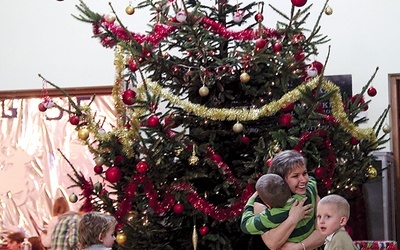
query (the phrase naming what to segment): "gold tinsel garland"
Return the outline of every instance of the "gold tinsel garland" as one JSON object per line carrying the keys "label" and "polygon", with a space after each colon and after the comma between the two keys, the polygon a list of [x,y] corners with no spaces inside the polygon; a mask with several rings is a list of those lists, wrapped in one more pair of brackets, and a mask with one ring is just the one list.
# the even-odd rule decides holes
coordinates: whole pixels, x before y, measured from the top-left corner
{"label": "gold tinsel garland", "polygon": [[[202,118],[220,121],[251,121],[274,115],[283,107],[296,101],[300,100],[307,89],[313,90],[320,84],[322,89],[328,92],[335,92],[330,99],[332,106],[332,115],[343,128],[347,132],[359,139],[365,139],[374,142],[376,141],[376,136],[372,128],[367,128],[363,129],[358,127],[353,123],[349,121],[346,114],[343,109],[342,100],[338,86],[327,80],[321,76],[314,78],[283,95],[281,99],[271,102],[257,109],[239,108],[210,108],[184,100],[164,89],[157,83],[146,80],[136,88],[137,100],[144,101],[146,97],[145,91],[149,91],[154,95],[160,96],[187,112]],[[116,67],[116,79],[112,94],[117,112],[117,118],[125,116],[129,121],[131,128],[126,130],[125,125],[118,119],[118,129],[107,134],[99,135],[97,132],[95,137],[101,140],[109,140],[112,135],[116,136],[122,141],[124,153],[128,156],[133,156],[132,148],[132,143],[138,135],[141,121],[138,119],[147,111],[143,108],[135,108],[127,109],[121,98],[123,90],[123,73],[126,63],[126,55],[121,47],[117,47],[114,63]],[[92,131],[93,127],[89,126]]]}

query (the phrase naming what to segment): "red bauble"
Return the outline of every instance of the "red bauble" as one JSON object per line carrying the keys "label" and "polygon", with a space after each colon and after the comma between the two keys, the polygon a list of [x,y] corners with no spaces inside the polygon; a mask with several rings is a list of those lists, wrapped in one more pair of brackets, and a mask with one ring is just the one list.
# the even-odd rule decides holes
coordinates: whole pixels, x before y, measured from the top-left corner
{"label": "red bauble", "polygon": [[200,235],[204,236],[205,235],[208,233],[209,229],[207,226],[203,226],[199,228],[199,231]]}
{"label": "red bauble", "polygon": [[78,125],[79,123],[79,117],[77,116],[72,116],[69,118],[69,122],[73,125]]}
{"label": "red bauble", "polygon": [[367,91],[368,95],[372,97],[373,97],[377,94],[377,90],[373,87],[370,87]]}
{"label": "red bauble", "polygon": [[45,104],[46,103],[40,103],[38,106],[39,111],[44,112],[48,109],[47,108]]}
{"label": "red bauble", "polygon": [[137,69],[137,65],[135,61],[131,61],[133,62],[130,62],[128,66],[131,71],[135,72]]}
{"label": "red bauble", "polygon": [[97,174],[101,174],[103,171],[103,170],[102,166],[96,165],[94,168],[94,172]]}
{"label": "red bauble", "polygon": [[265,39],[261,38],[260,38],[256,40],[255,43],[255,47],[261,49],[265,47],[267,43]]}
{"label": "red bauble", "polygon": [[115,165],[120,165],[124,162],[125,158],[123,155],[117,155],[116,157],[115,155],[114,164]]}
{"label": "red bauble", "polygon": [[359,141],[356,137],[352,137],[350,140],[350,144],[352,145],[356,145],[360,142]]}
{"label": "red bauble", "polygon": [[114,166],[109,168],[108,168],[105,173],[105,176],[106,180],[112,183],[115,183],[120,181],[122,177],[122,170],[121,172],[120,168]]}
{"label": "red bauble", "polygon": [[317,167],[319,168],[316,168],[314,172],[315,178],[319,180],[324,179],[327,175],[326,169],[322,167]]}
{"label": "red bauble", "polygon": [[305,58],[305,54],[302,52],[294,54],[294,56],[295,60],[300,61],[304,59]]}
{"label": "red bauble", "polygon": [[266,167],[270,167],[272,162],[273,158],[269,158],[265,163]]}
{"label": "red bauble", "polygon": [[122,96],[122,100],[126,105],[130,105],[134,104],[136,95],[136,92],[132,90],[128,89],[129,90],[125,90]]}
{"label": "red bauble", "polygon": [[305,5],[307,2],[307,0],[291,0],[292,4],[297,7],[301,7]]}
{"label": "red bauble", "polygon": [[323,67],[324,67],[322,63],[318,61],[315,61],[311,63],[311,66],[317,69],[318,74],[321,74]]}
{"label": "red bauble", "polygon": [[250,138],[244,135],[243,135],[241,139],[241,142],[244,144],[249,144],[250,140]]}
{"label": "red bauble", "polygon": [[273,51],[276,53],[281,51],[282,49],[282,44],[279,42],[275,42],[277,43],[274,43],[273,47]]}
{"label": "red bauble", "polygon": [[290,114],[282,114],[279,119],[279,124],[285,127],[291,127],[292,125],[292,115]]}
{"label": "red bauble", "polygon": [[294,109],[295,103],[290,103],[280,109],[282,112],[290,112]]}
{"label": "red bauble", "polygon": [[147,172],[149,168],[148,164],[146,163],[148,162],[142,161],[141,161],[137,163],[136,168],[137,172],[143,174]]}
{"label": "red bauble", "polygon": [[255,17],[255,20],[258,22],[262,22],[264,18],[262,14],[261,13],[257,13]]}
{"label": "red bauble", "polygon": [[153,128],[158,126],[159,124],[159,119],[156,115],[152,115],[148,118],[147,122],[147,126],[150,127],[152,127]]}
{"label": "red bauble", "polygon": [[173,209],[174,213],[179,214],[180,214],[184,211],[184,207],[183,204],[179,203],[178,203],[174,205]]}

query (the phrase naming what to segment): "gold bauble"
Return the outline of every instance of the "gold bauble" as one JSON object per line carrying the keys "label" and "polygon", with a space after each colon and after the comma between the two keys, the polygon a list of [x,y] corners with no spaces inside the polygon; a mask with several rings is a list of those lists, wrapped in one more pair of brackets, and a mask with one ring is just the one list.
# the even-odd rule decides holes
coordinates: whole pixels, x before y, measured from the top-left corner
{"label": "gold bauble", "polygon": [[126,243],[127,237],[123,232],[118,232],[120,233],[117,233],[115,241],[120,245],[124,245]]}
{"label": "gold bauble", "polygon": [[98,166],[102,166],[104,164],[105,160],[103,157],[99,156],[97,156],[94,160],[96,165]]}
{"label": "gold bauble", "polygon": [[391,127],[387,124],[383,126],[382,131],[385,133],[390,133],[391,131]]}
{"label": "gold bauble", "polygon": [[333,13],[333,9],[329,6],[328,5],[325,9],[325,14],[327,15],[331,15]]}
{"label": "gold bauble", "polygon": [[134,14],[135,10],[133,6],[129,4],[126,8],[125,11],[128,15],[130,15]]}
{"label": "gold bauble", "polygon": [[199,95],[202,97],[204,97],[208,95],[209,93],[209,89],[208,87],[203,85],[199,90]]}
{"label": "gold bauble", "polygon": [[73,203],[77,202],[78,198],[76,195],[77,194],[72,193],[69,197],[69,200],[72,204]]}
{"label": "gold bauble", "polygon": [[248,73],[244,72],[240,75],[240,81],[243,83],[245,83],[249,82],[250,78],[250,75]]}
{"label": "gold bauble", "polygon": [[89,136],[89,129],[85,128],[81,128],[80,130],[79,128],[78,134],[78,138],[82,140],[87,140]]}
{"label": "gold bauble", "polygon": [[377,175],[377,171],[371,164],[368,168],[368,178],[370,179],[374,179]]}
{"label": "gold bauble", "polygon": [[189,157],[189,161],[188,159],[190,165],[197,165],[199,161],[199,158],[195,155],[193,155]]}

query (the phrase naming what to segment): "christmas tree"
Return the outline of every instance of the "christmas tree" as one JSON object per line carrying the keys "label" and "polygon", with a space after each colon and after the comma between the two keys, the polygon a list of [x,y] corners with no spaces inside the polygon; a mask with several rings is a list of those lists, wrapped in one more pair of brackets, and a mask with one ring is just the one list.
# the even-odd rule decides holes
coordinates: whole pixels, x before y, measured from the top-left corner
{"label": "christmas tree", "polygon": [[[307,0],[293,0],[289,16],[270,5],[282,18],[273,29],[263,26],[263,3],[231,4],[225,0],[219,0],[215,6],[207,6],[196,0],[178,2],[167,0],[156,1],[146,0],[134,7],[130,3],[125,12],[129,15],[134,14],[135,9],[148,8],[152,9],[151,32],[142,35],[126,28],[111,5],[111,12],[103,15],[93,12],[83,1],[78,5],[79,15],[74,15],[77,19],[92,24],[94,35],[104,47],[115,49],[116,79],[112,94],[119,119],[115,121],[98,120],[89,106],[77,106],[71,99],[70,122],[77,127],[78,136],[94,155],[94,172],[104,178],[104,183],[94,183],[75,170],[70,176],[82,190],[81,198],[89,210],[107,211],[118,219],[118,249],[245,249],[249,237],[240,232],[239,223],[242,210],[249,196],[253,194],[255,182],[260,175],[266,172],[272,157],[281,150],[292,149],[300,151],[307,158],[309,174],[318,180],[319,194],[338,193],[349,199],[360,196],[361,185],[378,174],[371,164],[373,152],[380,149],[390,128],[383,123],[388,111],[384,111],[373,128],[359,128],[368,119],[361,114],[369,107],[364,95],[374,96],[377,90],[370,86],[374,75],[359,93],[353,96],[342,94],[339,87],[324,77],[324,62],[313,60],[318,54],[317,46],[329,41],[320,32],[319,21],[324,14],[330,15],[332,11],[326,2],[313,28],[305,28],[312,5],[306,5]],[[112,132],[101,129],[105,121],[113,124]],[[74,193],[70,200],[77,201]]]}

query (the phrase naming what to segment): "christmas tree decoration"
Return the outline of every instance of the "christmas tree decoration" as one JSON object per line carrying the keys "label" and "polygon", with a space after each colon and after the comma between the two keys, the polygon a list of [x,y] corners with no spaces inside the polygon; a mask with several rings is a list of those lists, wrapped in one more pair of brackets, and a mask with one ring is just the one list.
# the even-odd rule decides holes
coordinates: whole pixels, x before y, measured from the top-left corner
{"label": "christmas tree decoration", "polygon": [[[95,164],[104,168],[96,177],[104,179],[102,191],[98,191],[91,179],[76,171],[71,176],[76,186],[82,189],[81,198],[91,209],[111,213],[117,220],[117,230],[122,230],[127,239],[124,245],[114,246],[118,249],[212,249],[236,250],[248,248],[249,237],[243,234],[238,226],[246,201],[254,193],[256,180],[267,171],[275,154],[283,150],[292,149],[301,152],[307,160],[307,172],[317,179],[319,196],[335,193],[351,198],[358,197],[362,185],[369,180],[368,169],[373,159],[373,152],[386,142],[383,123],[388,111],[384,111],[374,127],[360,127],[367,120],[365,115],[359,115],[370,102],[363,99],[372,81],[352,97],[346,96],[336,84],[324,76],[324,64],[312,59],[320,55],[317,46],[330,40],[320,33],[320,21],[328,3],[321,8],[316,23],[307,27],[306,21],[312,6],[299,10],[295,9],[306,4],[305,0],[294,0],[288,14],[273,8],[281,19],[273,29],[262,24],[264,18],[263,3],[235,4],[221,2],[211,8],[198,1],[157,1],[147,0],[139,3],[136,8],[149,8],[153,14],[148,22],[149,30],[142,34],[128,29],[121,21],[107,22],[105,15],[95,13],[82,3],[77,7],[81,13],[76,18],[92,25],[93,35],[106,48],[114,48],[115,82],[112,92],[117,121],[103,121],[90,105],[80,106],[71,101],[70,116],[77,115],[81,120],[76,129],[87,128],[91,136],[81,142],[96,156],[104,158],[102,164]],[[104,124],[111,123],[111,129],[101,132]],[[43,83],[53,85],[43,78]],[[351,144],[355,137],[358,144]]]}
{"label": "christmas tree decoration", "polygon": [[383,132],[387,134],[391,132],[391,126],[387,124],[385,124],[382,129]]}
{"label": "christmas tree decoration", "polygon": [[127,240],[127,236],[123,233],[125,232],[120,231],[122,232],[118,232],[115,238],[115,240],[118,244],[119,245],[124,246]]}
{"label": "christmas tree decoration", "polygon": [[199,228],[199,232],[201,236],[204,236],[208,233],[209,229],[208,227],[204,225],[205,226],[203,226]]}
{"label": "christmas tree decoration", "polygon": [[376,178],[377,174],[377,170],[371,165],[370,165],[367,170],[368,172],[368,177],[369,179],[373,179]]}
{"label": "christmas tree decoration", "polygon": [[325,14],[328,15],[332,15],[333,11],[333,9],[329,6],[328,5],[325,9]]}
{"label": "christmas tree decoration", "polygon": [[242,83],[246,83],[250,81],[250,75],[248,73],[244,72],[240,75],[240,80]]}
{"label": "christmas tree decoration", "polygon": [[93,187],[94,187],[94,191],[97,193],[100,193],[103,188],[103,187],[102,183],[98,182],[96,182]]}
{"label": "christmas tree decoration", "polygon": [[244,15],[243,11],[236,11],[233,15],[233,21],[236,23],[240,23],[243,19]]}
{"label": "christmas tree decoration", "polygon": [[100,165],[96,165],[94,168],[94,172],[97,174],[101,174],[103,171],[103,167]]}
{"label": "christmas tree decoration", "polygon": [[98,166],[102,166],[103,165],[105,161],[104,157],[100,156],[97,156],[94,160],[96,165]]}
{"label": "christmas tree decoration", "polygon": [[199,94],[201,97],[205,97],[208,96],[209,92],[209,88],[208,87],[203,85],[199,90]]}
{"label": "christmas tree decoration", "polygon": [[79,129],[78,132],[78,137],[80,140],[84,140],[83,141],[88,139],[90,134],[90,132],[88,128],[84,127],[83,127]]}
{"label": "christmas tree decoration", "polygon": [[185,11],[182,10],[180,11],[176,14],[176,20],[181,23],[186,21],[187,17],[187,15]]}
{"label": "christmas tree decoration", "polygon": [[78,200],[78,198],[76,194],[73,193],[69,195],[69,201],[72,203],[76,203]]}
{"label": "christmas tree decoration", "polygon": [[305,5],[307,2],[307,0],[291,0],[292,4],[297,7],[301,7]]}
{"label": "christmas tree decoration", "polygon": [[135,13],[135,8],[132,6],[131,1],[129,4],[125,9],[126,14],[131,15]]}
{"label": "christmas tree decoration", "polygon": [[244,128],[243,124],[239,123],[241,122],[237,122],[233,125],[232,130],[236,133],[240,133],[242,132]]}
{"label": "christmas tree decoration", "polygon": [[377,93],[377,91],[374,87],[370,86],[372,87],[368,88],[367,92],[369,96],[374,97]]}
{"label": "christmas tree decoration", "polygon": [[351,137],[350,140],[350,144],[352,145],[356,145],[360,142],[359,141],[356,137]]}
{"label": "christmas tree decoration", "polygon": [[159,118],[155,115],[154,114],[150,116],[147,121],[147,126],[152,128],[157,127],[160,123]]}
{"label": "christmas tree decoration", "polygon": [[114,23],[116,19],[116,15],[113,13],[110,13],[106,14],[104,18],[107,22],[112,24],[113,23]]}
{"label": "christmas tree decoration", "polygon": [[39,103],[38,107],[39,111],[44,112],[48,109],[47,108],[44,102],[40,103]]}
{"label": "christmas tree decoration", "polygon": [[79,123],[79,117],[77,116],[72,116],[69,118],[69,122],[73,125],[78,125]]}
{"label": "christmas tree decoration", "polygon": [[112,166],[107,169],[105,173],[105,179],[111,183],[116,183],[120,181],[122,177],[122,172],[119,167]]}
{"label": "christmas tree decoration", "polygon": [[128,89],[129,90],[125,90],[122,96],[122,100],[126,105],[130,105],[134,104],[136,95],[136,92],[132,90]]}

